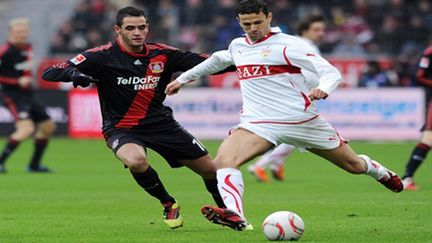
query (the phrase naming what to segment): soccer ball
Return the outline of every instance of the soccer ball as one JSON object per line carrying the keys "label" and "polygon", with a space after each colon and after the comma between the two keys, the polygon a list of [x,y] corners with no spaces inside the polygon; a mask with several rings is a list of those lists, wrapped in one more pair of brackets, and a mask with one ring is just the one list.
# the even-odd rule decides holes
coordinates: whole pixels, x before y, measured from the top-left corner
{"label": "soccer ball", "polygon": [[266,217],[262,225],[263,232],[267,239],[274,241],[293,240],[298,240],[302,235],[304,231],[304,223],[302,219],[296,214],[292,212],[288,211],[278,211],[272,213]]}

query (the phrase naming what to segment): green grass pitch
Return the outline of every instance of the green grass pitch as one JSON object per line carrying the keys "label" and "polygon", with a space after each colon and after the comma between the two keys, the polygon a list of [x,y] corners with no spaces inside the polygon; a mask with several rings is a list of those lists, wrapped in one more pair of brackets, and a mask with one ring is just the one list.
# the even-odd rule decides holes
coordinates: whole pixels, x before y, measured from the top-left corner
{"label": "green grass pitch", "polygon": [[[243,168],[246,191],[244,195],[246,216],[255,227],[255,231],[239,232],[209,223],[200,213],[199,208],[205,204],[213,204],[202,183],[200,178],[185,168],[172,170],[156,153],[149,152],[150,161],[171,193],[182,205],[181,211],[185,221],[184,227],[172,231],[162,223],[162,208],[156,200],[150,197],[136,185],[129,174],[101,140],[76,140],[57,138],[52,140],[44,159],[46,165],[56,171],[52,174],[28,174],[25,170],[33,147],[30,141],[23,143],[7,162],[8,173],[0,176],[0,242],[202,242],[267,242],[261,231],[261,223],[269,213],[279,210],[290,210],[299,214],[307,226],[301,241],[306,242],[432,242],[432,166],[431,159],[426,160],[416,175],[416,181],[422,189],[417,192],[392,193],[369,177],[350,175],[331,164],[309,153],[294,153],[285,165],[287,179],[283,182],[259,183]],[[359,153],[366,153],[401,174],[415,142],[382,143],[351,142],[351,146]],[[213,157],[220,142],[206,141]],[[5,145],[5,139],[0,139],[0,149]]]}

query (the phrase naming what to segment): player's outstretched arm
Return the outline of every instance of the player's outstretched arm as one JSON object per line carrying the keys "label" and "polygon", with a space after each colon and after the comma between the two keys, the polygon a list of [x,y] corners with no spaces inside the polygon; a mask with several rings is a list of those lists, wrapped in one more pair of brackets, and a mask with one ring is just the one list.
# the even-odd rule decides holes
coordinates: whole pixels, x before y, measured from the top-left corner
{"label": "player's outstretched arm", "polygon": [[79,86],[86,87],[90,85],[92,83],[97,83],[100,81],[88,75],[81,73],[77,68],[69,66],[65,67],[61,65],[56,65],[51,67],[50,67],[45,70],[42,75],[42,78],[47,81],[51,81],[56,82],[60,81],[65,82],[73,82],[73,86],[75,87]]}
{"label": "player's outstretched arm", "polygon": [[178,93],[178,91],[182,88],[183,84],[176,80],[174,80],[168,84],[165,90],[165,94],[168,95],[173,95],[177,93]]}
{"label": "player's outstretched arm", "polygon": [[308,95],[309,99],[312,101],[316,100],[325,99],[328,97],[328,94],[320,89],[319,88],[315,88],[313,89],[312,89]]}
{"label": "player's outstretched arm", "polygon": [[215,74],[222,71],[233,71],[229,69],[233,66],[233,63],[231,57],[228,50],[220,51],[216,52],[207,59],[194,67],[183,73],[175,80],[167,85],[165,90],[165,94],[170,95],[176,94],[184,84],[189,82],[192,80],[196,80],[202,77],[210,75]]}

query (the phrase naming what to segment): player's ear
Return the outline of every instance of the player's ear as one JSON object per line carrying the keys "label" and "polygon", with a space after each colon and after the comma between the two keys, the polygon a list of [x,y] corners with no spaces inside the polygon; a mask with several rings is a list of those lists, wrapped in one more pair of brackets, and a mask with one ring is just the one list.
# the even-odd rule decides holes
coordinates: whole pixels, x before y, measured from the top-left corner
{"label": "player's ear", "polygon": [[121,27],[117,25],[114,25],[113,28],[117,34],[119,34],[121,30]]}

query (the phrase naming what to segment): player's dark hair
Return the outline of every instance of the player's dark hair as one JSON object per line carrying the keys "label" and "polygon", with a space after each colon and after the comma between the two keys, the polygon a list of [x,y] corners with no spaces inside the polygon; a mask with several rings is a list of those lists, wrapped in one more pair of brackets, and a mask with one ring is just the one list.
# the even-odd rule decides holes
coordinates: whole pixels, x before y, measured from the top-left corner
{"label": "player's dark hair", "polygon": [[126,7],[125,7],[119,10],[116,17],[116,25],[118,26],[122,26],[124,18],[130,16],[135,17],[139,17],[141,16],[145,17],[146,20],[148,20],[147,16],[143,10],[130,6]]}
{"label": "player's dark hair", "polygon": [[258,14],[262,12],[266,15],[264,16],[268,16],[269,10],[269,9],[267,5],[264,1],[260,0],[242,0],[238,5],[235,10],[235,13],[237,17],[241,14]]}
{"label": "player's dark hair", "polygon": [[313,14],[315,15],[310,15],[303,18],[299,21],[297,30],[297,34],[301,36],[302,35],[304,31],[306,31],[310,28],[313,23],[320,22],[324,22],[324,17],[321,15]]}

